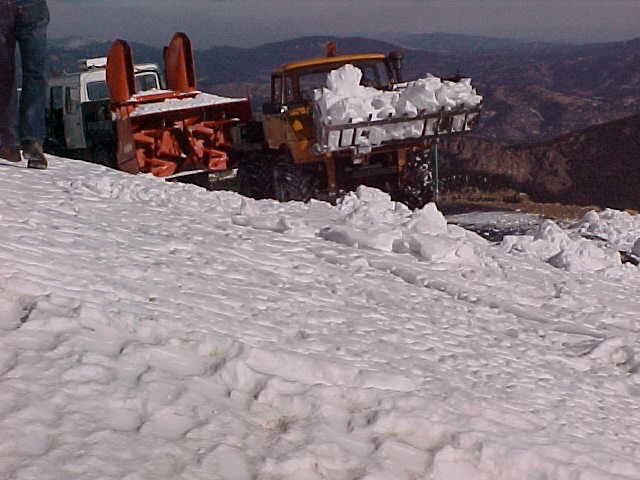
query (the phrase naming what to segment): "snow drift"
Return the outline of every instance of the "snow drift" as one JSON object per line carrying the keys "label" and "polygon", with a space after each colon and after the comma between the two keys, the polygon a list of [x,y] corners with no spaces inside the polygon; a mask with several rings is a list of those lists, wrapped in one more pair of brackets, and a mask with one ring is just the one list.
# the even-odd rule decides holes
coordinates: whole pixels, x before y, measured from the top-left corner
{"label": "snow drift", "polygon": [[[550,266],[548,256],[571,244],[581,227],[616,232],[624,224],[610,214],[593,214],[580,225],[545,227],[537,239],[497,246],[448,223],[433,204],[412,213],[376,190],[361,188],[336,207],[314,201],[307,204],[249,200],[230,192],[208,192],[190,185],[165,183],[153,177],[127,175],[95,165],[50,157],[50,171],[33,171],[1,164],[0,236],[0,478],[31,479],[322,479],[478,479],[482,480],[561,479],[637,480],[640,472],[639,414],[639,269],[626,263],[580,272]],[[640,235],[637,223],[627,218],[618,238],[631,246]],[[602,252],[610,248],[605,242],[580,237]],[[530,247],[539,240],[555,247]]]}

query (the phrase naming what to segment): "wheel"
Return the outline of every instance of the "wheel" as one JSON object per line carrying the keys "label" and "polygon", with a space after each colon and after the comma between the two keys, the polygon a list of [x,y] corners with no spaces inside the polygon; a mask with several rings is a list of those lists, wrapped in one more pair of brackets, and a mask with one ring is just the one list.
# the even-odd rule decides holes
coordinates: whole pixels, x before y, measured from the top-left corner
{"label": "wheel", "polygon": [[297,201],[307,202],[312,198],[315,191],[317,182],[315,177],[301,166],[285,161],[281,161],[275,165],[273,173],[274,196],[280,202]]}
{"label": "wheel", "polygon": [[269,161],[263,155],[257,154],[245,156],[240,162],[238,169],[238,190],[240,194],[251,198],[258,199],[271,198],[273,195],[273,170]]}
{"label": "wheel", "polygon": [[103,144],[98,144],[93,147],[91,154],[92,162],[98,164],[106,166],[117,170],[117,160],[113,149]]}
{"label": "wheel", "polygon": [[418,152],[410,153],[405,167],[404,180],[401,186],[402,196],[402,200],[411,208],[421,208],[425,205],[433,200],[433,181],[430,157],[430,149]]}

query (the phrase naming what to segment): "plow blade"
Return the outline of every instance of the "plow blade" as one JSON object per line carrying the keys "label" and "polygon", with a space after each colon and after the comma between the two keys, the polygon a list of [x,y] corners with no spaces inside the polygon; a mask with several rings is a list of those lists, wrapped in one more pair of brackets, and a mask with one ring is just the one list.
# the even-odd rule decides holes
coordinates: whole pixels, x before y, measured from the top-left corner
{"label": "plow blade", "polygon": [[116,155],[119,169],[131,173],[138,173],[140,169],[135,157],[135,147],[131,129],[131,122],[128,116],[133,107],[126,105],[135,93],[135,80],[132,54],[129,45],[124,40],[116,40],[112,45],[108,53],[106,74],[107,84],[111,100],[117,117],[116,128],[118,143],[116,151]]}
{"label": "plow blade", "polygon": [[130,99],[135,92],[135,84],[133,62],[131,50],[128,44],[122,40],[116,40],[112,45],[108,53],[107,62],[107,83],[112,101],[120,103]]}
{"label": "plow blade", "polygon": [[179,176],[193,172],[215,172],[231,168],[233,147],[231,137],[231,127],[239,121],[248,121],[252,115],[248,100],[219,97],[196,90],[195,73],[190,40],[184,33],[177,33],[164,51],[164,56],[168,90],[136,93],[133,58],[129,46],[122,40],[115,41],[109,52],[107,66],[107,80],[112,103],[111,107],[116,117],[118,169],[132,173],[149,173],[161,177]]}

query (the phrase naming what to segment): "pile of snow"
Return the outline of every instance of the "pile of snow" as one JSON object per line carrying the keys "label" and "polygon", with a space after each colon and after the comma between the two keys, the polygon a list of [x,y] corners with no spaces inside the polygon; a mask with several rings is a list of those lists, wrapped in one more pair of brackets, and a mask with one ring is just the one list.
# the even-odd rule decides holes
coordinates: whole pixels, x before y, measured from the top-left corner
{"label": "pile of snow", "polygon": [[532,255],[558,268],[578,273],[616,270],[622,263],[620,254],[622,250],[640,256],[640,217],[625,212],[608,209],[601,212],[591,211],[585,214],[582,219],[567,228],[563,228],[551,220],[545,220],[532,235],[510,235],[505,237],[501,245],[506,252]]}
{"label": "pile of snow", "polygon": [[[448,223],[433,204],[413,213],[376,190],[361,188],[336,207],[322,202],[291,203],[246,199],[232,192],[215,192],[145,176],[132,176],[87,163],[49,157],[50,170],[35,171],[0,163],[0,239],[0,479],[166,480],[385,479],[591,479],[628,480],[640,478],[639,272],[638,267],[618,266],[619,277],[578,273],[548,266],[547,257],[571,246],[576,232],[547,224],[534,239],[508,251]],[[603,252],[607,243],[582,237]],[[600,228],[613,228],[613,220],[600,217]]]}
{"label": "pile of snow", "polygon": [[[236,98],[224,97],[208,93],[198,92],[197,95],[184,98],[169,98],[161,101],[139,104],[131,114],[131,117],[144,116],[169,111],[176,111],[209,106],[245,101],[247,100],[243,98]],[[146,96],[162,93],[162,91],[149,91],[135,95],[133,99],[142,99]]]}
{"label": "pile of snow", "polygon": [[[343,125],[371,120],[383,120],[391,118],[414,118],[419,114],[432,113],[442,110],[449,111],[461,108],[472,108],[478,106],[482,99],[471,85],[471,79],[467,78],[454,82],[443,80],[428,73],[425,78],[403,84],[395,91],[384,91],[361,85],[362,71],[353,65],[347,64],[329,73],[325,88],[315,90],[316,120],[321,125]],[[339,132],[330,132],[321,148],[331,150],[337,150],[352,143],[354,134],[357,135],[355,146],[376,146],[385,141],[419,137],[423,132],[424,122],[416,121],[389,125],[382,125],[356,131],[348,130],[344,131],[341,145],[339,139]],[[464,115],[455,117],[454,132],[463,129]],[[426,135],[434,135],[437,123],[435,119],[428,124]]]}
{"label": "pile of snow", "polygon": [[340,217],[332,224],[320,230],[319,235],[328,240],[359,248],[401,253],[410,253],[424,260],[439,262],[478,264],[480,260],[474,250],[475,246],[488,244],[480,236],[455,225],[448,225],[444,216],[432,202],[419,210],[412,212],[403,204],[391,201],[390,195],[377,189],[361,186],[354,192],[350,193],[341,200],[338,206]]}
{"label": "pile of snow", "polygon": [[640,245],[638,242],[640,239],[640,216],[631,214],[627,212],[610,209],[606,209],[600,212],[592,211],[585,214],[578,224],[572,228],[572,231],[587,237],[591,236],[600,238],[616,248],[621,250],[632,251],[637,254],[640,254]]}
{"label": "pile of snow", "polygon": [[605,270],[611,267],[617,267],[621,265],[621,258],[617,250],[597,245],[590,241],[563,229],[554,220],[544,220],[533,235],[509,235],[504,238],[501,245],[504,250],[511,253],[520,253],[532,255],[558,268],[573,272],[591,272]]}

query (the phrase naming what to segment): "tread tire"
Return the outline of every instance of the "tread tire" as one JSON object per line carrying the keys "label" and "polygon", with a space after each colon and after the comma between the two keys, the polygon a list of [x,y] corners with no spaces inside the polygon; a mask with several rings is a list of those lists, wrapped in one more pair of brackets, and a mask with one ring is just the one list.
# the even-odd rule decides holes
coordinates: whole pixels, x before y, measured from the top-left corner
{"label": "tread tire", "polygon": [[238,190],[241,195],[256,199],[273,198],[273,180],[274,174],[272,166],[268,160],[263,156],[256,154],[254,155],[248,155],[240,161],[238,169]]}
{"label": "tread tire", "polygon": [[115,154],[111,148],[103,144],[98,144],[93,147],[91,154],[92,162],[98,164],[103,165],[110,168],[117,169],[117,160]]}
{"label": "tread tire", "polygon": [[296,165],[288,162],[281,162],[277,163],[274,169],[273,174],[274,196],[279,202],[295,201],[308,202],[314,195],[316,188],[316,179],[300,165]]}
{"label": "tread tire", "polygon": [[424,151],[411,154],[406,165],[405,180],[402,186],[402,194],[403,200],[411,209],[421,208],[434,199],[433,190],[432,168],[430,158],[430,149]]}

